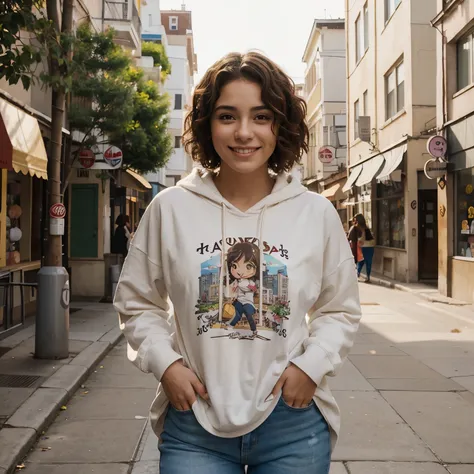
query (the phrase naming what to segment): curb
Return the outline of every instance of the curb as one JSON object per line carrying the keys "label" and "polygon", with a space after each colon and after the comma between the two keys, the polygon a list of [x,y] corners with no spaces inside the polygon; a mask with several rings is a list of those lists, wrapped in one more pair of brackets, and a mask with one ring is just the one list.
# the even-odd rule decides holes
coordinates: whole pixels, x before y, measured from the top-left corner
{"label": "curb", "polygon": [[0,452],[0,473],[13,474],[38,439],[54,420],[61,406],[65,405],[72,397],[77,389],[87,378],[95,367],[112,348],[122,339],[122,335],[118,328],[114,328],[109,331],[97,342],[93,342],[73,359],[70,363],[60,368],[39,387],[16,411],[6,422],[0,432],[0,446],[9,448]]}
{"label": "curb", "polygon": [[415,291],[402,284],[386,280],[379,277],[371,276],[371,282],[377,285],[396,290],[406,292],[417,295],[421,298],[434,303],[440,303],[445,304],[449,306],[460,307],[470,307],[473,306],[469,303],[460,301],[447,297],[440,298],[432,295],[428,293],[424,293],[421,291]]}

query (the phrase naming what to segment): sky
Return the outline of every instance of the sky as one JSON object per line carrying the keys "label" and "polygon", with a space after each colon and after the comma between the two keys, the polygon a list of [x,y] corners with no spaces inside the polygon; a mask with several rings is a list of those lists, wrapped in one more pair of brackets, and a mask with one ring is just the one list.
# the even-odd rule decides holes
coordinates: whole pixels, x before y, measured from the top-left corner
{"label": "sky", "polygon": [[302,58],[311,30],[314,19],[335,19],[344,17],[344,0],[160,0],[160,10],[180,9],[182,3],[186,3],[186,9],[192,11],[195,51],[198,57],[198,71],[197,80],[217,60],[229,52],[244,52],[250,50],[259,50],[276,62],[297,82],[303,82],[305,68]]}

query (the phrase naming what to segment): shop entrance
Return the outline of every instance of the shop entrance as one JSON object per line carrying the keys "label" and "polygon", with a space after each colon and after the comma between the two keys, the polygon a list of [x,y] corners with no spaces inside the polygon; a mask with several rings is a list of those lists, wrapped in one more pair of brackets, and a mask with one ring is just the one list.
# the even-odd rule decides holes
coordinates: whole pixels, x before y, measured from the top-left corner
{"label": "shop entrance", "polygon": [[436,180],[434,180],[434,185],[435,189],[419,189],[418,194],[418,270],[419,280],[437,280],[438,276],[438,230],[437,197]]}

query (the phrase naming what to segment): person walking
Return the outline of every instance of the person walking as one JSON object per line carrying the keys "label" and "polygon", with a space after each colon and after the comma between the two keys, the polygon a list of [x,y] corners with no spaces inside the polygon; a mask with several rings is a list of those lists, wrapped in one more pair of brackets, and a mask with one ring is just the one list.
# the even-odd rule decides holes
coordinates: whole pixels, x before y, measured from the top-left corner
{"label": "person walking", "polygon": [[126,257],[130,243],[131,238],[130,227],[130,219],[128,215],[120,214],[117,218],[115,222],[117,226],[115,230],[112,242],[112,253],[124,255],[122,257]]}
{"label": "person walking", "polygon": [[244,474],[246,466],[248,474],[327,474],[340,425],[338,408],[329,388],[328,378],[336,374],[352,345],[361,315],[357,281],[352,255],[336,209],[324,198],[307,190],[289,171],[308,148],[308,130],[305,123],[306,105],[296,94],[294,83],[275,63],[257,52],[243,54],[231,53],[214,64],[204,75],[194,92],[192,109],[186,117],[185,147],[200,167],[176,185],[158,194],[147,208],[129,250],[115,296],[115,307],[119,314],[121,328],[130,347],[129,357],[142,371],[153,373],[160,383],[157,396],[151,407],[151,424],[159,438],[160,474]]}
{"label": "person walking", "polygon": [[348,239],[356,267],[360,263],[363,258],[359,244],[359,239],[362,235],[361,230],[358,226],[358,220],[354,217],[352,221],[352,225],[349,230],[348,235]]}
{"label": "person walking", "polygon": [[358,261],[357,271],[358,279],[365,264],[367,276],[365,282],[370,284],[370,280],[372,268],[372,264],[375,248],[375,240],[371,229],[367,225],[365,217],[361,214],[357,214],[354,218],[357,223],[357,227],[359,232],[358,244],[362,251],[363,260]]}

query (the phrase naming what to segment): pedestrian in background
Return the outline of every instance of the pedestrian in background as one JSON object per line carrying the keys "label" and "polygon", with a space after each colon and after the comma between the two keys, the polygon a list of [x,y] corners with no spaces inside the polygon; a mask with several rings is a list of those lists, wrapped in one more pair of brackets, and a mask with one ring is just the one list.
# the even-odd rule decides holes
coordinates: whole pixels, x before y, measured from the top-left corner
{"label": "pedestrian in background", "polygon": [[353,257],[354,257],[354,262],[357,266],[362,259],[363,261],[363,257],[361,249],[359,245],[359,239],[362,235],[361,229],[359,228],[357,220],[355,216],[352,221],[352,225],[350,229],[349,228],[348,238]]}
{"label": "pedestrian in background", "polygon": [[358,262],[357,271],[358,279],[365,264],[367,276],[365,283],[370,283],[372,264],[375,248],[375,240],[372,231],[367,225],[365,217],[361,214],[357,214],[354,219],[357,223],[357,229],[359,230],[358,245],[361,248],[363,259]]}
{"label": "pedestrian in background", "polygon": [[[133,352],[128,356],[143,372],[152,372],[161,383],[151,410],[152,427],[160,438],[160,474],[241,474],[248,465],[248,474],[329,474],[330,456],[340,427],[339,412],[328,385],[328,376],[334,376],[353,343],[361,314],[353,259],[338,214],[328,200],[307,190],[289,171],[307,149],[306,103],[296,95],[294,83],[277,65],[259,53],[229,54],[212,66],[195,89],[192,108],[186,120],[186,148],[201,167],[175,186],[158,194],[145,213],[129,250],[115,297],[121,328]],[[255,307],[252,318],[235,318],[230,277],[242,282],[240,291]],[[173,315],[168,314],[168,296],[173,304]],[[238,242],[255,244],[240,249]]]}
{"label": "pedestrian in background", "polygon": [[131,238],[130,227],[130,219],[128,215],[120,214],[115,221],[116,227],[112,241],[112,253],[119,254],[123,255],[124,259],[127,255],[129,246]]}

